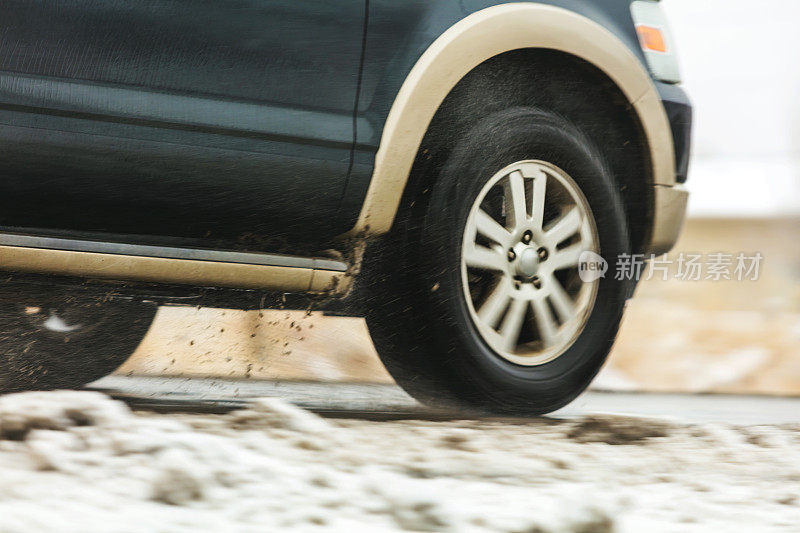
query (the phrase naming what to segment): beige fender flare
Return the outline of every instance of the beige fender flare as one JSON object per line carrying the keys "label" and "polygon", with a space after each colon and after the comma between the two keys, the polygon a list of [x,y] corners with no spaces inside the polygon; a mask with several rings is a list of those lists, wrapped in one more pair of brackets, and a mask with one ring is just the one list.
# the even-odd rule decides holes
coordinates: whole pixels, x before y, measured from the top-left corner
{"label": "beige fender flare", "polygon": [[[669,123],[653,83],[639,60],[616,36],[592,20],[565,9],[536,3],[513,3],[494,6],[471,14],[444,32],[426,51],[417,62],[401,87],[388,116],[375,162],[374,172],[357,223],[347,235],[367,237],[388,232],[393,222],[418,149],[429,125],[445,97],[466,74],[483,62],[499,54],[520,48],[545,48],[565,52],[581,58],[599,68],[617,85],[635,110],[643,127],[650,150],[656,201],[650,249],[657,252],[668,249],[677,237],[680,226],[673,228],[675,194],[669,194],[672,214],[667,221],[658,212],[658,205],[665,202],[663,190],[679,189],[675,185],[674,149]],[[677,209],[681,219],[683,209]]]}

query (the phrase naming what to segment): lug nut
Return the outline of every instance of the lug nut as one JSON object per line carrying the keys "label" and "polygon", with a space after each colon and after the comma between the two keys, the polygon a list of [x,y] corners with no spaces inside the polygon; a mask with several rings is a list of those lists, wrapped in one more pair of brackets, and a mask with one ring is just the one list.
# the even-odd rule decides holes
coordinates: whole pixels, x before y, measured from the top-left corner
{"label": "lug nut", "polygon": [[532,236],[533,236],[531,231],[527,231],[523,234],[522,238],[522,242],[525,244],[529,244],[532,240]]}
{"label": "lug nut", "polygon": [[540,289],[542,285],[541,279],[535,276],[531,280],[532,285],[537,289]]}
{"label": "lug nut", "polygon": [[537,250],[538,256],[540,261],[545,261],[549,257],[549,253],[546,248],[542,247]]}
{"label": "lug nut", "polygon": [[516,258],[516,254],[514,250],[509,248],[507,256],[509,262],[514,261]]}

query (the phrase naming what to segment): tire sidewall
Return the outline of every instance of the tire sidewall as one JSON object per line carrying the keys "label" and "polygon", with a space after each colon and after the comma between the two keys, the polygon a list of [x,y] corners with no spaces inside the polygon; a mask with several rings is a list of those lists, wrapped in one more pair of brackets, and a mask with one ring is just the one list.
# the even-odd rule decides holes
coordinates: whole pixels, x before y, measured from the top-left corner
{"label": "tire sidewall", "polygon": [[[0,297],[6,307],[0,315],[0,387],[0,393],[59,388],[76,388],[113,372],[131,355],[147,332],[155,316],[157,307],[153,304],[102,295],[92,296],[75,295],[49,288],[1,286]],[[70,309],[80,326],[72,331],[55,331],[45,326],[45,319],[53,312],[57,312]],[[25,308],[41,308],[34,315],[27,314]]]}
{"label": "tire sidewall", "polygon": [[612,177],[599,153],[579,130],[555,115],[529,108],[514,108],[493,115],[482,121],[460,141],[449,157],[435,186],[426,214],[420,247],[419,277],[428,289],[431,314],[426,320],[436,322],[439,327],[433,335],[446,372],[451,375],[450,386],[458,388],[457,396],[470,395],[472,404],[483,405],[489,399],[495,408],[507,404],[512,411],[528,405],[538,411],[548,411],[566,404],[583,390],[600,369],[615,338],[628,290],[627,282],[615,279],[611,268],[599,282],[594,306],[583,329],[573,344],[555,360],[538,366],[521,366],[504,359],[492,351],[475,328],[463,291],[461,273],[461,251],[464,227],[475,200],[487,181],[500,170],[517,161],[541,160],[559,167],[577,183],[588,201],[598,232],[600,253],[612,266],[620,254],[629,253],[627,228],[621,201]]}

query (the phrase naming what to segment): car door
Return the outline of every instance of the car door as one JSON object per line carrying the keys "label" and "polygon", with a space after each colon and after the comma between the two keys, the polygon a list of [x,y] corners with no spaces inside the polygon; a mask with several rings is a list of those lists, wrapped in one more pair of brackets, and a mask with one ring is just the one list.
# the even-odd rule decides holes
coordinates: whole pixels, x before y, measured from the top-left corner
{"label": "car door", "polygon": [[351,162],[354,113],[366,0],[4,0],[0,6],[0,231],[73,236],[138,243],[182,242],[221,247],[267,248],[277,241],[323,238],[346,230],[353,221],[337,215]]}

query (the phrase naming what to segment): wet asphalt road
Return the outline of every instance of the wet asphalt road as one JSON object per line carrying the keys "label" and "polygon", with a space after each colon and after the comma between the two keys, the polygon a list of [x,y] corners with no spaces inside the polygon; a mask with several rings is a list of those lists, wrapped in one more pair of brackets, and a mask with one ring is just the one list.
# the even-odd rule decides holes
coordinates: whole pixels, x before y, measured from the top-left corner
{"label": "wet asphalt road", "polygon": [[[398,419],[443,419],[465,418],[465,414],[435,410],[420,405],[394,385],[213,379],[121,376],[109,376],[94,383],[88,388],[102,391],[124,401],[135,408],[171,412],[223,412],[244,407],[252,399],[265,396],[278,397],[326,416],[383,420]],[[767,397],[759,396],[625,393],[589,391],[565,408],[551,415],[558,418],[567,418],[593,414],[614,414],[631,416],[664,417],[692,422],[714,422],[741,425],[766,425],[800,423],[800,398]]]}

